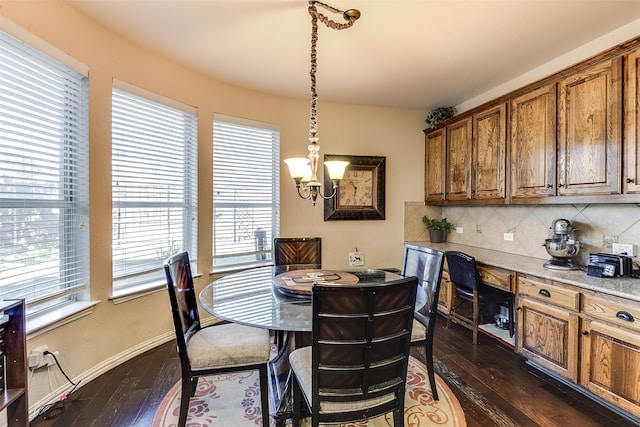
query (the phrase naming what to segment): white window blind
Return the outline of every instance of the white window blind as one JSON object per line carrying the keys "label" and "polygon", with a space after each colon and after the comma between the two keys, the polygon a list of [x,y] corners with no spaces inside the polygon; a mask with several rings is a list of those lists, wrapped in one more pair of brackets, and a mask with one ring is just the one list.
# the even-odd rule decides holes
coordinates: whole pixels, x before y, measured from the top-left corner
{"label": "white window blind", "polygon": [[280,201],[279,190],[280,132],[271,125],[216,114],[214,118],[213,133],[213,269],[227,268],[267,263],[271,260],[273,238],[279,235],[279,217]]}
{"label": "white window blind", "polygon": [[112,228],[113,293],[117,296],[164,283],[163,261],[170,256],[184,250],[189,252],[190,260],[196,262],[197,251],[197,115],[115,88],[112,95]]}
{"label": "white window blind", "polygon": [[88,194],[87,81],[86,77],[5,33],[0,31],[0,295],[0,299],[26,298],[29,317],[76,301],[88,299],[89,245],[88,208]]}

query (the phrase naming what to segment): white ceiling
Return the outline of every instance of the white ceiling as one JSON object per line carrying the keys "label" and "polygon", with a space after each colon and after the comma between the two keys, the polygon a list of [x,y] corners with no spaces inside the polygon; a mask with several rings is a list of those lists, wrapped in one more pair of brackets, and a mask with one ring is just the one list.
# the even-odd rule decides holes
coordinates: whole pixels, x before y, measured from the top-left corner
{"label": "white ceiling", "polygon": [[[640,0],[325,0],[328,4],[342,10],[354,8],[361,10],[362,16],[349,30],[337,31],[319,24],[318,59],[318,100],[427,110],[440,106],[457,105],[614,30],[640,18]],[[279,95],[301,98],[310,97],[309,65],[311,22],[305,0],[66,0],[74,7],[129,39],[222,81]],[[342,17],[319,6],[319,10],[333,20],[343,22]]]}

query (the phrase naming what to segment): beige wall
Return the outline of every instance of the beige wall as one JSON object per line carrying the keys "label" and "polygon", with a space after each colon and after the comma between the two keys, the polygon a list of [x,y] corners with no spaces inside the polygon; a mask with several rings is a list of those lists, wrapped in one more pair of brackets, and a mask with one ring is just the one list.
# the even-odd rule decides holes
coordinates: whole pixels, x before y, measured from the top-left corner
{"label": "beige wall", "polygon": [[[163,291],[118,304],[111,302],[111,207],[110,196],[111,98],[112,78],[120,80],[198,108],[199,128],[199,234],[198,271],[205,275],[199,280],[198,287],[209,282],[211,243],[211,142],[212,136],[211,123],[214,112],[280,125],[282,158],[304,155],[308,141],[309,100],[287,99],[236,87],[213,80],[133,44],[91,21],[61,0],[34,1],[0,1],[0,28],[14,34],[23,30],[88,67],[90,80],[90,231],[91,238],[90,283],[92,300],[100,300],[91,314],[43,333],[29,335],[27,344],[28,350],[45,343],[51,351],[59,351],[59,360],[69,376],[86,382],[119,362],[169,339],[172,333],[168,299]],[[336,265],[346,265],[348,251],[356,246],[365,253],[366,266],[400,264],[403,238],[403,200],[420,200],[422,191],[424,112],[332,104],[319,99],[319,134],[322,153],[387,156],[386,221],[345,221],[323,222],[323,204],[312,208],[310,203],[299,199],[284,166],[281,177],[282,199],[281,235],[286,236],[322,236],[324,262]],[[31,377],[29,394],[32,415],[46,399],[58,396],[51,389],[46,371],[38,371]],[[63,376],[53,374],[53,386],[65,385]]]}

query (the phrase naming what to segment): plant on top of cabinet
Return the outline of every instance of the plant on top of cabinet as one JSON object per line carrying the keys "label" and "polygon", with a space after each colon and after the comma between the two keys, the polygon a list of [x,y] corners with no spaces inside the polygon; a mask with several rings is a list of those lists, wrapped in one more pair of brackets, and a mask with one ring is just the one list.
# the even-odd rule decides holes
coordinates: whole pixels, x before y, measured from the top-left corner
{"label": "plant on top of cabinet", "polygon": [[438,126],[438,124],[454,116],[456,112],[456,108],[452,106],[450,107],[439,107],[433,110],[428,113],[426,119],[427,126],[430,130]]}

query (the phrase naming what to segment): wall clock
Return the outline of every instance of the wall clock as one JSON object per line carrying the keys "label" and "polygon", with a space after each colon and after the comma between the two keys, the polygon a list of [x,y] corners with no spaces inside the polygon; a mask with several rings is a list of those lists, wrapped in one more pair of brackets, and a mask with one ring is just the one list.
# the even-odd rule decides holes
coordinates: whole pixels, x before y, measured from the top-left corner
{"label": "wall clock", "polygon": [[[356,156],[325,154],[324,161],[335,160],[345,160],[349,162],[342,180],[338,184],[336,197],[324,201],[324,207],[325,221],[330,220],[385,220],[385,157],[365,156]],[[324,173],[324,185],[327,189],[333,187],[327,173]]]}

